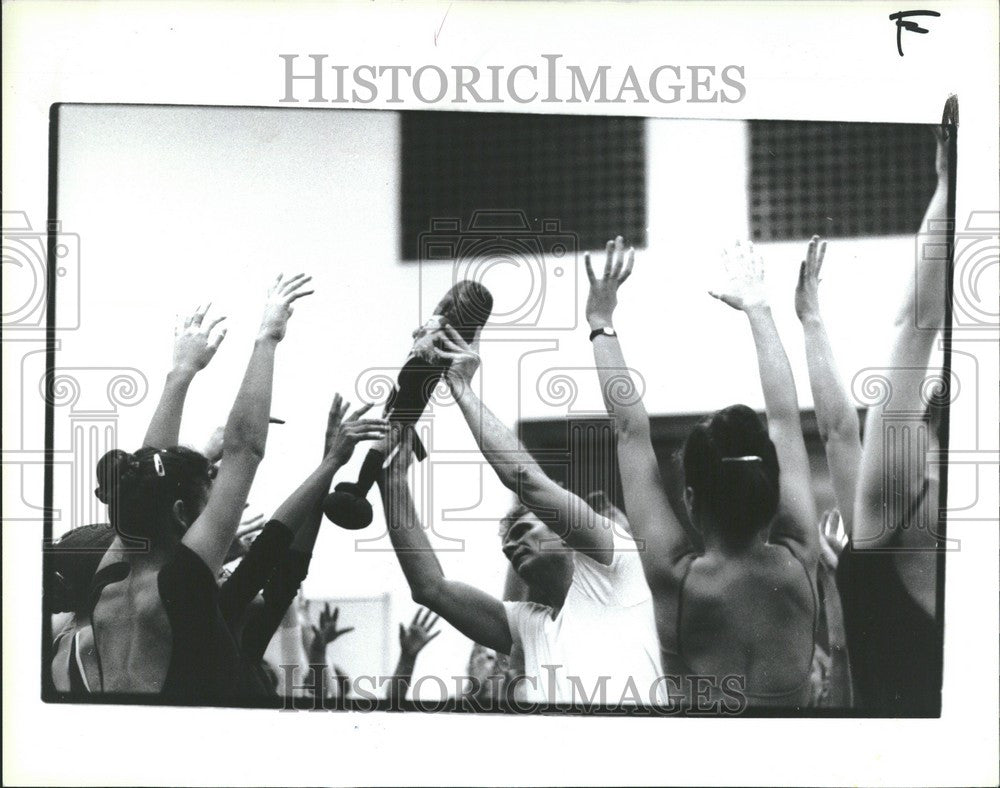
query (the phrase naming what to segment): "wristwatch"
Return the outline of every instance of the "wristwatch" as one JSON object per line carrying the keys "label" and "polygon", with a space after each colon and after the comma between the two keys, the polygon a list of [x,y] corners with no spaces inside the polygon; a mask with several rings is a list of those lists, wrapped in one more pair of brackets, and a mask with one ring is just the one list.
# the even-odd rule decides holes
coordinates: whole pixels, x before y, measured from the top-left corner
{"label": "wristwatch", "polygon": [[613,327],[609,326],[603,326],[605,327],[598,328],[591,331],[589,337],[590,341],[592,341],[597,337],[602,335],[612,337],[617,337],[617,333]]}

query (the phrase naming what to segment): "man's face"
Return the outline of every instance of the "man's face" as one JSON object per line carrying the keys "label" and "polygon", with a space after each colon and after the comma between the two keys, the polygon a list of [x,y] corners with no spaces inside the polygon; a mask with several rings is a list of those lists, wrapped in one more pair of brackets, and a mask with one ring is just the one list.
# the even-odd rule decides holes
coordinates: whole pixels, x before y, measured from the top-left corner
{"label": "man's face", "polygon": [[521,578],[526,580],[539,571],[549,562],[561,559],[565,549],[557,535],[536,516],[531,513],[525,513],[507,531],[503,539],[502,550],[515,571]]}

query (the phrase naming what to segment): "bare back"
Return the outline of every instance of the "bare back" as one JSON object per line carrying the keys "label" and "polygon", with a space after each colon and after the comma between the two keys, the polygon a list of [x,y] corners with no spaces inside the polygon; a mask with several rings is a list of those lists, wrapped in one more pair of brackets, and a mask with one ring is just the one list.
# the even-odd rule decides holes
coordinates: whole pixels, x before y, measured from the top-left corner
{"label": "bare back", "polygon": [[745,691],[750,705],[798,705],[808,698],[817,611],[814,580],[807,572],[804,565],[787,546],[760,542],[743,554],[725,556],[711,552],[693,559],[679,593],[676,635],[667,642],[676,642],[676,655],[689,673],[716,677],[720,681],[728,675],[745,678]]}
{"label": "bare back", "polygon": [[157,579],[160,565],[143,563],[138,565],[133,564],[129,575],[119,582],[107,585],[97,598],[92,617],[94,637],[98,652],[103,680],[103,691],[125,693],[158,693],[162,690],[169,666],[172,647],[171,627],[158,590]]}

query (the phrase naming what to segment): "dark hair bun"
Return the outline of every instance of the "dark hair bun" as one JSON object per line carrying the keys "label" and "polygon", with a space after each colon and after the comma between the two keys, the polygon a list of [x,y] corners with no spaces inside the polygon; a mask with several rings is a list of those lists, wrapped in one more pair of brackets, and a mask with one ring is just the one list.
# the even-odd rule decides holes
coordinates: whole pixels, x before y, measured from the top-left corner
{"label": "dark hair bun", "polygon": [[744,540],[749,538],[772,519],[777,511],[779,470],[776,450],[762,421],[754,411],[745,405],[733,405],[718,412],[694,428],[689,436],[684,448],[684,467],[686,484],[694,490],[696,508],[710,514],[714,522],[732,536]]}
{"label": "dark hair bun", "polygon": [[103,503],[108,504],[113,495],[126,480],[138,470],[138,461],[134,455],[119,449],[114,449],[103,455],[97,464],[96,471],[98,486],[95,492],[96,497]]}

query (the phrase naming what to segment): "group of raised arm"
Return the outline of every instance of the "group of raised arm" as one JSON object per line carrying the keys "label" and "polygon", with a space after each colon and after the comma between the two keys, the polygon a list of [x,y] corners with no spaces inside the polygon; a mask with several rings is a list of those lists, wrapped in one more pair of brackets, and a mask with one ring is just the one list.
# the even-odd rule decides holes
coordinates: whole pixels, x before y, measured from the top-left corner
{"label": "group of raised arm", "polygon": [[[132,455],[116,449],[100,462],[98,497],[108,505],[114,536],[83,594],[77,590],[71,623],[57,637],[52,674],[58,689],[98,692],[157,693],[172,699],[217,701],[272,694],[271,681],[263,670],[263,653],[285,617],[308,568],[322,516],[322,501],[337,470],[349,460],[357,442],[381,439],[387,430],[383,419],[362,419],[369,405],[346,417],[348,407],[337,394],[329,414],[322,458],[317,467],[275,512],[270,522],[253,524],[249,531],[261,530],[249,546],[242,546],[237,531],[257,469],[263,457],[268,428],[275,352],[284,335],[296,300],[313,292],[304,289],[310,279],[302,274],[289,278],[279,276],[270,289],[249,364],[221,438],[213,436],[212,458],[177,445],[184,400],[195,375],[209,363],[226,335],[219,318],[207,320],[208,307],[198,309],[176,328],[173,365],[141,449]],[[216,579],[226,559],[243,556],[238,566],[219,584]]]}
{"label": "group of raised arm", "polygon": [[[584,498],[552,481],[513,432],[481,401],[473,381],[480,366],[479,327],[459,326],[440,315],[416,333],[413,357],[443,377],[480,451],[517,503],[501,520],[501,551],[510,565],[504,599],[446,575],[419,516],[410,484],[413,456],[423,457],[414,412],[406,418],[367,418],[370,404],[351,412],[338,393],[332,401],[319,463],[271,516],[240,522],[266,448],[276,350],[309,276],[278,277],[270,289],[246,372],[226,423],[204,454],[178,445],[182,412],[191,382],[214,358],[227,330],[201,306],[176,327],[173,364],[140,451],[111,451],[98,463],[98,498],[109,506],[111,528],[81,535],[80,543],[98,545],[104,556],[47,592],[70,617],[56,637],[52,673],[57,690],[153,694],[181,702],[224,702],[301,689],[267,672],[263,654],[273,640],[313,668],[318,696],[346,695],[347,676],[337,667],[331,681],[326,648],[353,627],[340,628],[337,609],[324,608],[316,625],[303,628],[295,599],[307,574],[332,482],[360,442],[378,442],[362,469],[368,485],[377,476],[389,538],[415,603],[424,607],[399,632],[401,656],[387,693],[394,708],[405,700],[419,652],[440,633],[434,629],[441,617],[475,643],[466,699],[501,695],[500,686],[484,689],[485,677],[497,678],[506,701],[613,705],[693,703],[701,710],[737,711],[747,706],[799,709],[813,704],[928,713],[940,705],[941,639],[937,618],[937,475],[926,459],[937,447],[938,402],[927,403],[925,379],[945,313],[946,262],[937,228],[945,218],[948,193],[948,139],[938,138],[938,185],[922,225],[915,280],[907,285],[888,365],[890,400],[868,410],[863,443],[859,417],[838,370],[820,307],[819,285],[828,245],[814,235],[801,264],[793,301],[803,334],[816,419],[832,481],[835,507],[818,516],[793,371],[771,312],[763,259],[750,243],[738,244],[724,255],[725,283],[709,295],[744,315],[757,362],[766,419],[740,403],[713,413],[690,430],[682,450],[683,511],[673,506],[657,459],[650,420],[615,326],[619,290],[635,271],[635,254],[620,237],[608,242],[600,276],[587,253],[587,323],[605,408],[613,424],[624,512],[599,491]],[[361,511],[365,486],[360,482],[338,487],[341,525]],[[406,396],[426,401],[423,382]],[[240,561],[224,578],[224,563]]]}
{"label": "group of raised arm", "polygon": [[[480,401],[472,382],[480,361],[477,339],[469,343],[445,324],[435,340],[449,387],[485,459],[519,502],[502,523],[502,548],[529,601],[499,601],[478,588],[447,578],[418,519],[407,480],[411,454],[404,436],[386,442],[388,461],[381,483],[389,534],[414,597],[481,645],[517,655],[529,696],[554,702],[611,697],[628,679],[642,687],[650,662],[655,676],[716,676],[709,696],[723,702],[738,694],[746,705],[797,708],[813,705],[907,708],[939,690],[941,678],[925,675],[941,658],[933,624],[937,543],[933,528],[909,528],[933,517],[936,478],[923,464],[928,444],[884,430],[882,408],[871,409],[863,448],[858,414],[837,369],[819,305],[819,282],[827,244],[814,236],[808,244],[795,291],[795,309],[802,326],[818,428],[830,470],[836,507],[818,516],[794,377],[768,302],[763,260],[751,244],[739,244],[725,255],[726,284],[710,294],[746,317],[758,364],[767,421],[744,405],[733,405],[707,417],[691,431],[682,450],[686,513],[676,512],[669,501],[654,449],[649,417],[636,386],[620,385],[631,376],[614,323],[619,289],[633,273],[636,258],[619,237],[608,242],[602,275],[596,275],[589,254],[584,257],[590,288],[586,312],[601,389],[614,427],[628,529],[549,479],[511,431]],[[912,435],[928,433],[918,396],[935,338],[943,320],[945,275],[941,255],[929,254],[941,241],[927,231],[943,217],[948,185],[945,141],[939,138],[939,185],[925,217],[917,276],[898,320],[889,376],[920,371],[917,381],[891,388],[898,411],[913,413]],[[920,651],[920,680],[886,678],[871,645],[894,638],[895,676],[907,675],[901,648]],[[858,557],[886,544],[928,549],[865,562]],[[659,702],[676,688],[668,682],[657,689],[644,686],[636,703]],[[911,473],[895,490],[882,490],[887,461],[892,475]],[[701,538],[696,545],[680,519],[685,514]],[[898,441],[892,458],[885,457],[887,433]],[[919,630],[914,636],[901,631],[910,624]],[[880,577],[893,591],[875,588]],[[873,633],[878,625],[892,634]]]}

